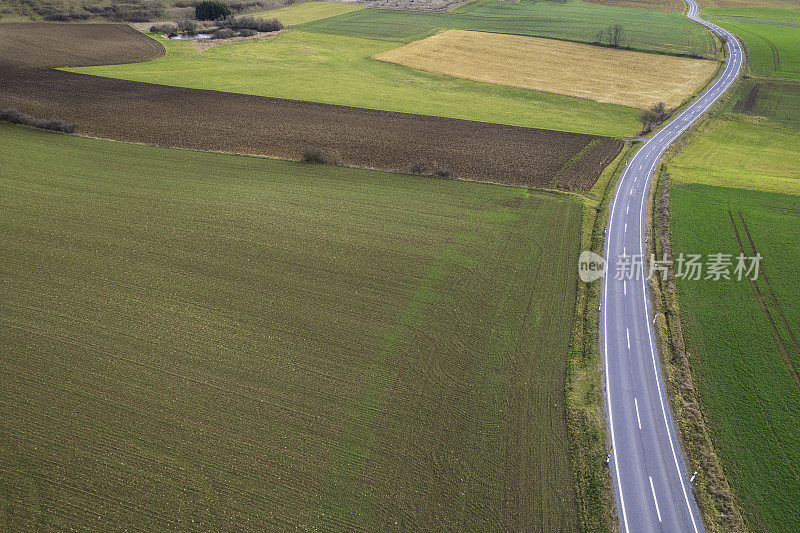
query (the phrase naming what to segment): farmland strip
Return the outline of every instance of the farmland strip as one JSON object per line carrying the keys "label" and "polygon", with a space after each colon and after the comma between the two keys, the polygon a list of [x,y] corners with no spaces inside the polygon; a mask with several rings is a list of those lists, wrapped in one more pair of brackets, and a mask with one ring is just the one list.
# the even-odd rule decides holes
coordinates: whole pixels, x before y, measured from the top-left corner
{"label": "farmland strip", "polygon": [[[573,156],[594,140],[621,147],[619,140],[589,135],[527,128],[246,95],[174,87],[112,79],[7,63],[0,66],[7,74],[0,82],[0,107],[15,107],[34,116],[55,117],[77,123],[83,134],[109,139],[171,147],[260,155],[299,160],[306,150],[316,148],[340,154],[342,163],[351,166],[406,171],[412,164],[423,163],[448,169],[453,177],[534,187],[548,187],[551,178]],[[580,178],[576,188],[589,189],[603,170],[599,165]]]}

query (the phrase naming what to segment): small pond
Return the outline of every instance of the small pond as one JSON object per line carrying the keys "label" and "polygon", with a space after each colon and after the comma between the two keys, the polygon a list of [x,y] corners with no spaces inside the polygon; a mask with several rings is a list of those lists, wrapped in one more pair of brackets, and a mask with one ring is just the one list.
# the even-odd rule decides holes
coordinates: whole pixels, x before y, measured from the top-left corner
{"label": "small pond", "polygon": [[175,35],[168,37],[171,39],[208,39],[212,38],[212,34],[204,33],[198,33],[193,35],[181,34]]}

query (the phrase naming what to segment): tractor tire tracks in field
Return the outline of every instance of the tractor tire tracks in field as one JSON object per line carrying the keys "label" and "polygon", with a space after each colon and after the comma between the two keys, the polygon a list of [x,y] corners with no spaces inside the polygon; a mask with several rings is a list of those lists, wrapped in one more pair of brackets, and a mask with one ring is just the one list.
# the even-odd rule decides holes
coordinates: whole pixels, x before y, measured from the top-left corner
{"label": "tractor tire tracks in field", "polygon": [[[767,299],[755,279],[749,279],[756,294],[760,306],[771,326],[773,334],[784,364],[794,380],[800,390],[800,375],[789,353],[789,349],[781,335],[781,332],[770,311]],[[759,274],[763,279],[776,313],[778,314],[785,329],[793,344],[795,352],[800,356],[800,349],[795,336],[772,289],[762,263],[763,259],[759,263]],[[729,209],[728,213],[741,253],[746,256],[746,250],[733,215]],[[751,235],[742,214],[738,215],[754,256],[758,253]]]}

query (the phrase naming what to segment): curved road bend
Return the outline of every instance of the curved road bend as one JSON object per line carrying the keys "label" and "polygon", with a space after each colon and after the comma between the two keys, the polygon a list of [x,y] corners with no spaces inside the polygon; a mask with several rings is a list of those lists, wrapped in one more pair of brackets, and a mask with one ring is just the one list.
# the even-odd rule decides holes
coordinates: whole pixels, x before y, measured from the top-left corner
{"label": "curved road bend", "polygon": [[701,532],[703,527],[689,481],[692,472],[682,460],[661,376],[655,347],[649,296],[644,275],[625,280],[616,280],[617,258],[623,255],[643,254],[645,201],[650,180],[657,163],[668,147],[726,91],[739,73],[743,62],[743,49],[733,34],[700,18],[694,0],[688,0],[688,16],[726,38],[727,59],[723,73],[713,85],[683,112],[645,142],[629,162],[621,177],[610,209],[605,255],[608,272],[604,278],[600,323],[604,349],[606,404],[612,449],[610,462],[615,490],[621,531],[664,531]]}

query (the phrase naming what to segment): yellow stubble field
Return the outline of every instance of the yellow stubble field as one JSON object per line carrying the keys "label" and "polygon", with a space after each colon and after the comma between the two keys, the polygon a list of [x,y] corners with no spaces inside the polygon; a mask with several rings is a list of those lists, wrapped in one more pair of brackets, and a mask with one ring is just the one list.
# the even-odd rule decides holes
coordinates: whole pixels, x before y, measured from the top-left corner
{"label": "yellow stubble field", "polygon": [[661,100],[670,108],[677,107],[703,85],[715,72],[718,63],[712,61],[640,52],[534,37],[460,30],[447,30],[436,35],[372,56],[378,60],[395,63],[422,70],[484,82],[561,94],[638,108],[646,108]]}

